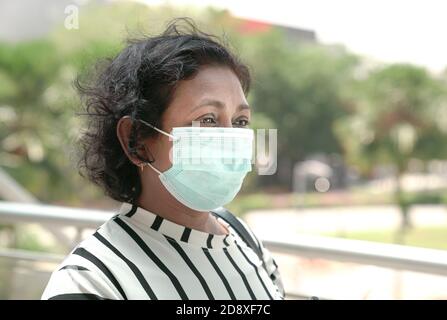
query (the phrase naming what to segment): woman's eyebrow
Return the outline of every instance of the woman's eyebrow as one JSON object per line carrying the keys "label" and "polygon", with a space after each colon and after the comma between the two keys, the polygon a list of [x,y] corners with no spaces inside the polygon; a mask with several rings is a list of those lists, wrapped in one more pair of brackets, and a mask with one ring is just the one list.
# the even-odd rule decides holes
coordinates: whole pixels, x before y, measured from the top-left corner
{"label": "woman's eyebrow", "polygon": [[[220,109],[225,108],[225,104],[222,102],[218,100],[208,99],[206,99],[199,104],[192,108],[191,113],[195,111],[195,110],[205,106],[213,106]],[[238,110],[242,110],[246,109],[250,110],[250,106],[244,103],[243,103],[238,106]]]}
{"label": "woman's eyebrow", "polygon": [[249,110],[251,109],[249,105],[245,104],[241,104],[238,106],[238,110]]}

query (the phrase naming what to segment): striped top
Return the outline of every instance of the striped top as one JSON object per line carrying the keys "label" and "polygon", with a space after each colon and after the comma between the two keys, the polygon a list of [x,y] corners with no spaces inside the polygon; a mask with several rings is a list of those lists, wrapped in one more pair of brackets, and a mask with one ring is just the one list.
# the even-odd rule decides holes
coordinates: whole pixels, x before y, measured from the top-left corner
{"label": "striped top", "polygon": [[[219,222],[226,226],[230,232],[228,235],[216,235],[188,228],[161,217],[142,208],[123,203],[117,215],[97,229],[95,233],[83,241],[70,253],[53,273],[41,299],[192,299],[200,300],[215,299],[221,300],[260,299],[284,299],[284,291],[278,267],[269,251],[255,238],[262,249],[266,268],[253,250],[247,246],[232,227],[222,219],[218,218]],[[246,224],[239,219],[250,234],[254,236]]]}

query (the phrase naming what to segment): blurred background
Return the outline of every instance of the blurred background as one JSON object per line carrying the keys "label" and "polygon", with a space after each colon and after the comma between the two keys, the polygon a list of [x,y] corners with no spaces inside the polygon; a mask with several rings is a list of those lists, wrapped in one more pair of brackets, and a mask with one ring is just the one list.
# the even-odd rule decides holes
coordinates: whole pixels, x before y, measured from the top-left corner
{"label": "blurred background", "polygon": [[83,125],[83,118],[75,115],[80,108],[72,80],[99,58],[112,57],[124,47],[126,38],[144,33],[157,34],[173,17],[190,16],[204,30],[225,38],[251,69],[254,80],[249,102],[253,109],[253,127],[278,129],[277,172],[273,175],[250,174],[239,195],[227,208],[245,219],[256,233],[274,252],[291,298],[310,295],[333,299],[447,299],[447,44],[443,37],[447,30],[446,5],[439,1],[247,1],[134,1],[0,0],[0,201],[0,299],[38,299],[51,273],[60,261],[82,238],[88,235],[120,206],[77,174],[75,143]]}

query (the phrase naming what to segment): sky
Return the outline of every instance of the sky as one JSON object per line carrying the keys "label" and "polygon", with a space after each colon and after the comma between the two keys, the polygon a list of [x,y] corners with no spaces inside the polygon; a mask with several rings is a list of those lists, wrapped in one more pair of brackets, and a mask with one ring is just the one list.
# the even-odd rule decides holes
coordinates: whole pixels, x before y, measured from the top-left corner
{"label": "sky", "polygon": [[224,1],[214,0],[140,0],[149,4],[169,3],[183,5],[193,5],[197,7],[211,5],[216,7],[229,9],[235,16],[254,19],[262,21],[314,30],[320,42],[331,44],[337,43],[343,45],[351,51],[368,57],[374,60],[386,62],[407,62],[424,66],[437,73],[447,67],[447,1],[441,0],[335,0],[276,0],[272,1],[258,0],[228,0]]}

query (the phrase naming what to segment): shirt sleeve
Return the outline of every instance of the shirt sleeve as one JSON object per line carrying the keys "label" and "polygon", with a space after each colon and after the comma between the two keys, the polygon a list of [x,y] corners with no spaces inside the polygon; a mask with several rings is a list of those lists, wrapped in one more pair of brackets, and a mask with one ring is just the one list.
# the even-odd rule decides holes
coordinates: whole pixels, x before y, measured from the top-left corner
{"label": "shirt sleeve", "polygon": [[271,253],[256,236],[247,224],[247,223],[240,218],[238,219],[243,225],[255,240],[257,244],[262,250],[262,255],[266,269],[267,273],[272,281],[277,287],[283,298],[285,297],[285,291],[279,268]]}
{"label": "shirt sleeve", "polygon": [[59,269],[53,272],[41,298],[43,300],[114,300],[123,299],[110,284],[106,278],[101,276],[98,272],[93,271],[87,267],[76,265],[65,264],[60,266]]}

